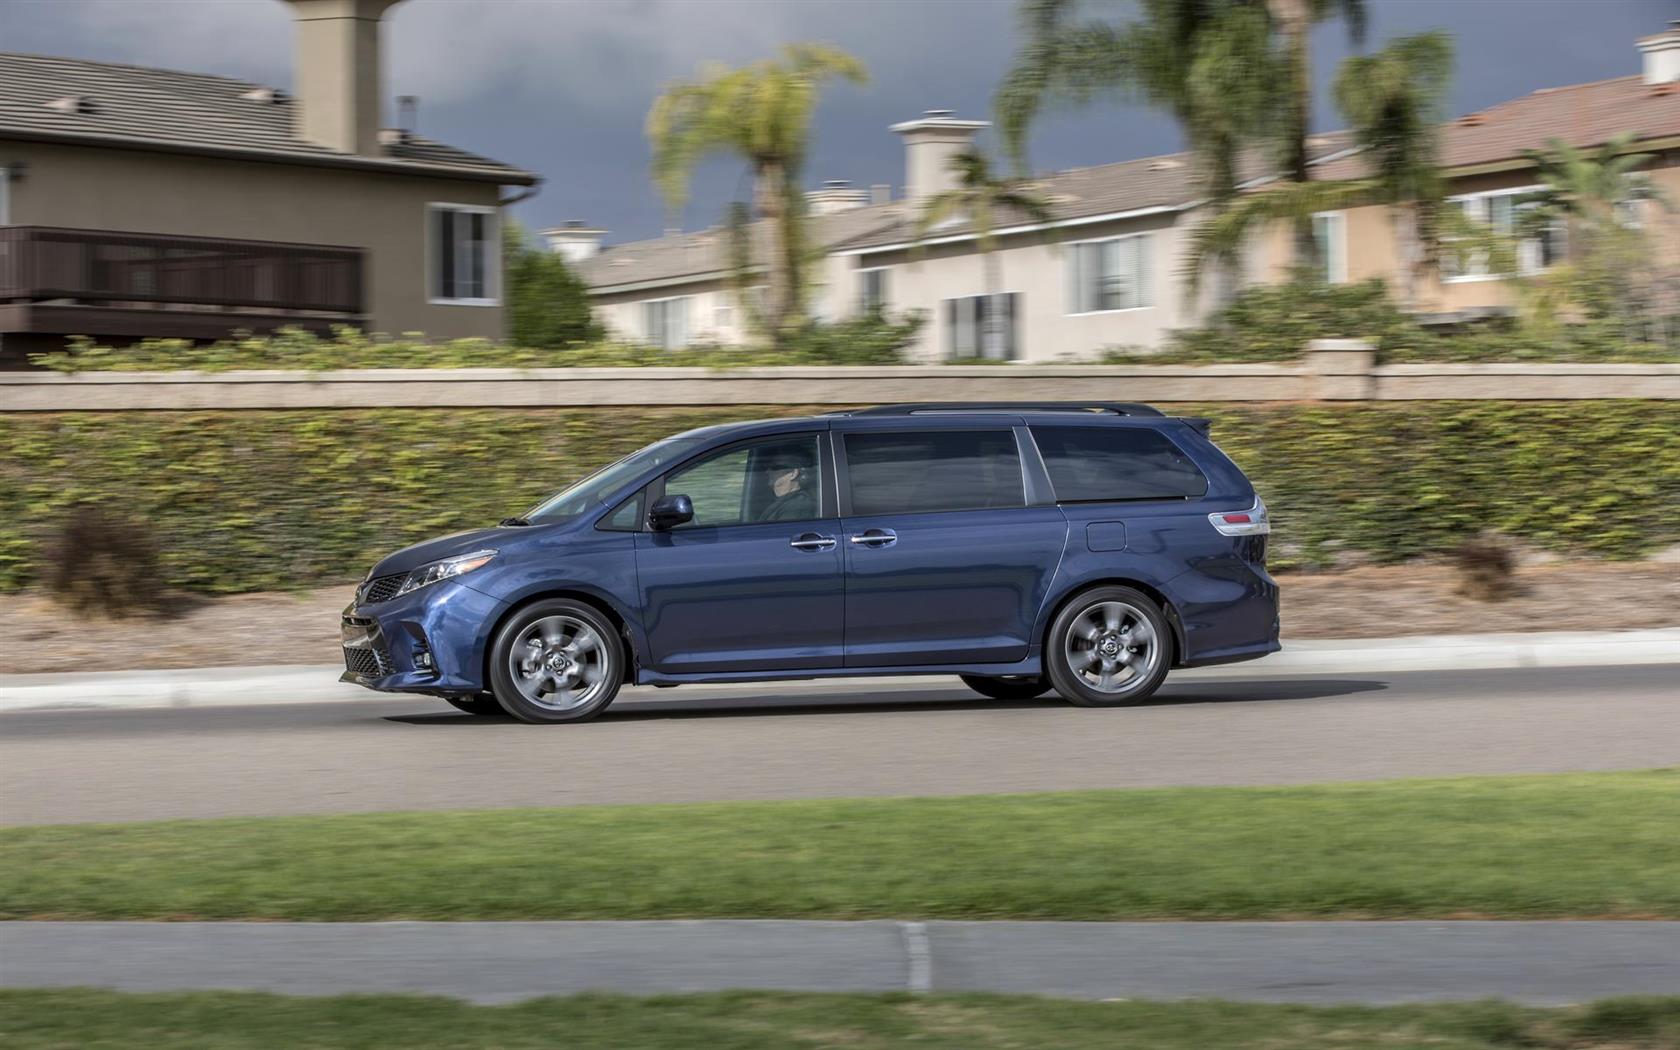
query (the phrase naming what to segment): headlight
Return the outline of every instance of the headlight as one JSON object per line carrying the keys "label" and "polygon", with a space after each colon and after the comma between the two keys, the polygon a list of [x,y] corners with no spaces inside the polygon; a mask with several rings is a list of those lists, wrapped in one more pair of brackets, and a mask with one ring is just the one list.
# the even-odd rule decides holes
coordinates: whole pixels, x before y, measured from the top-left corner
{"label": "headlight", "polygon": [[464,574],[479,568],[490,562],[497,555],[495,550],[483,550],[434,562],[411,571],[397,590],[398,597],[423,587]]}

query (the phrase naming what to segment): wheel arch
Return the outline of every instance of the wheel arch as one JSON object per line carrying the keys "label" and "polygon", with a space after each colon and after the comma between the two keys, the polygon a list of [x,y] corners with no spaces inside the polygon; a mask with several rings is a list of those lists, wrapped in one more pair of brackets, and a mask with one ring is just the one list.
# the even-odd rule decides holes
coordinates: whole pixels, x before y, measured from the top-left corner
{"label": "wheel arch", "polygon": [[1063,610],[1085,593],[1102,587],[1113,586],[1127,587],[1141,592],[1155,602],[1167,620],[1173,634],[1173,652],[1170,667],[1182,666],[1188,647],[1184,624],[1174,603],[1159,587],[1138,579],[1121,576],[1115,576],[1081,581],[1071,586],[1056,600],[1048,606],[1038,636],[1046,662],[1053,648],[1050,637],[1050,631]]}
{"label": "wheel arch", "polygon": [[634,684],[639,661],[639,651],[636,633],[628,618],[608,598],[586,589],[557,587],[524,595],[509,604],[493,621],[485,638],[483,665],[480,669],[486,689],[490,688],[492,663],[496,638],[508,621],[525,609],[539,602],[558,599],[572,600],[588,606],[603,616],[613,625],[625,663],[624,684]]}

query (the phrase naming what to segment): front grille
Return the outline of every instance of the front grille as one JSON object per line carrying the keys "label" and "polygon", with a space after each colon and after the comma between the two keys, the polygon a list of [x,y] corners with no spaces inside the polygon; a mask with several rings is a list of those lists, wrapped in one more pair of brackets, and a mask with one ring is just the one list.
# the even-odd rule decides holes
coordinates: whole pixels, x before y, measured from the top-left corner
{"label": "front grille", "polygon": [[343,646],[343,654],[347,670],[362,677],[373,678],[383,677],[390,673],[388,657],[380,650],[363,646]]}
{"label": "front grille", "polygon": [[371,604],[387,601],[396,596],[397,592],[407,575],[405,572],[373,578],[362,586],[360,604]]}

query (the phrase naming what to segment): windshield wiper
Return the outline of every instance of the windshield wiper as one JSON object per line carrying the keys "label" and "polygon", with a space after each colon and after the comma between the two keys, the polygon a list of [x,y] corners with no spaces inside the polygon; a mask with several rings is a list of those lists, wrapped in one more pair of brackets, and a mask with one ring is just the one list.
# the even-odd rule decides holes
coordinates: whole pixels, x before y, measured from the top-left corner
{"label": "windshield wiper", "polygon": [[501,520],[498,524],[502,527],[521,527],[530,526],[531,522],[523,517],[508,517]]}

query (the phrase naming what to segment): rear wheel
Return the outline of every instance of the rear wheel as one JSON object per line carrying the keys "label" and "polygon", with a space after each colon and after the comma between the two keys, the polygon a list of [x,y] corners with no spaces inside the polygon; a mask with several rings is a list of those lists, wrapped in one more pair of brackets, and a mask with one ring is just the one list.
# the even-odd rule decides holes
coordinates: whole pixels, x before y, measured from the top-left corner
{"label": "rear wheel", "polygon": [[522,608],[502,626],[491,645],[490,678],[496,700],[509,715],[529,723],[582,722],[597,715],[611,703],[621,685],[624,666],[623,652],[612,624],[593,607],[570,599],[549,599]]}
{"label": "rear wheel", "polygon": [[1148,596],[1132,588],[1111,586],[1096,588],[1076,597],[1057,615],[1046,642],[1045,659],[1054,688],[1069,702],[1083,706],[1123,706],[1139,703],[1151,696],[1165,679],[1172,660],[1173,637],[1162,611]]}
{"label": "rear wheel", "polygon": [[462,712],[476,715],[501,716],[506,713],[491,693],[483,693],[472,696],[445,697],[447,702]]}
{"label": "rear wheel", "polygon": [[1045,677],[1028,675],[1010,676],[995,676],[961,675],[961,680],[970,688],[984,696],[1000,700],[1025,700],[1040,696],[1051,688],[1051,684]]}

